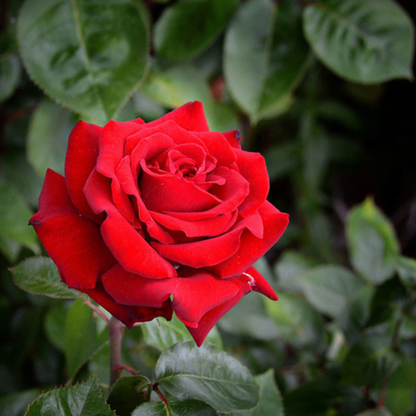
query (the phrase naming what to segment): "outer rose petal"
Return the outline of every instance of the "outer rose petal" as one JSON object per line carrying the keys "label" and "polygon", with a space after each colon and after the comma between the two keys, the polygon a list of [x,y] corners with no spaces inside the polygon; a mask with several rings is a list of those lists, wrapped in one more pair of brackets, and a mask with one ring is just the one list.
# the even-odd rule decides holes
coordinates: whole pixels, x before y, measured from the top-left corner
{"label": "outer rose petal", "polygon": [[245,278],[241,279],[231,278],[233,282],[239,289],[238,293],[234,297],[222,304],[214,308],[205,314],[198,323],[198,327],[192,327],[187,325],[188,330],[194,339],[198,347],[201,346],[206,337],[215,324],[231,309],[242,299],[242,297],[251,291],[251,286],[247,283]]}
{"label": "outer rose petal", "polygon": [[270,285],[267,281],[254,267],[250,267],[249,269],[244,272],[242,276],[246,276],[248,278],[253,290],[263,294],[268,297],[272,300],[276,301],[279,299]]}
{"label": "outer rose petal", "polygon": [[64,177],[49,169],[46,174],[44,185],[39,200],[39,211],[31,219],[29,223],[33,226],[46,250],[58,267],[62,279],[70,288],[83,289],[94,288],[98,277],[112,267],[116,262],[111,253],[103,242],[98,225],[81,215],[73,205],[67,191]]}
{"label": "outer rose petal", "polygon": [[201,102],[196,101],[185,104],[177,109],[170,112],[161,118],[152,122],[147,124],[147,126],[152,127],[162,123],[168,120],[173,120],[180,126],[187,130],[192,131],[209,131],[209,127],[207,123],[203,108],[203,106]]}
{"label": "outer rose petal", "polygon": [[154,308],[148,307],[121,305],[116,303],[112,297],[106,293],[101,283],[98,283],[96,287],[97,288],[81,290],[103,307],[115,317],[126,325],[129,329],[137,322],[145,322],[150,321],[157,317],[163,317],[169,321],[172,317],[172,306],[170,300],[165,302],[159,307]]}
{"label": "outer rose petal", "polygon": [[260,239],[256,237],[250,232],[246,231],[242,234],[240,248],[235,254],[223,262],[208,269],[217,275],[222,277],[239,276],[249,267],[269,250],[279,239],[287,227],[289,220],[289,215],[281,212],[267,201],[259,208],[259,212],[263,219],[264,231],[264,238]]}
{"label": "outer rose petal", "polygon": [[187,324],[196,327],[199,321],[207,312],[231,299],[238,294],[239,289],[235,284],[233,279],[219,279],[203,271],[193,271],[189,277],[180,277],[169,279],[148,279],[138,275],[126,272],[117,264],[101,278],[105,289],[118,304],[152,307],[159,307],[173,295],[173,309],[179,318]]}
{"label": "outer rose petal", "polygon": [[96,222],[100,223],[103,219],[93,213],[86,200],[83,191],[84,186],[88,178],[95,166],[99,151],[98,142],[102,128],[98,126],[81,121],[76,124],[69,137],[68,148],[65,163],[65,175],[66,185],[72,201],[82,214]]}
{"label": "outer rose petal", "polygon": [[222,133],[232,147],[236,149],[241,149],[241,138],[239,130],[230,130],[232,131],[224,132]]}

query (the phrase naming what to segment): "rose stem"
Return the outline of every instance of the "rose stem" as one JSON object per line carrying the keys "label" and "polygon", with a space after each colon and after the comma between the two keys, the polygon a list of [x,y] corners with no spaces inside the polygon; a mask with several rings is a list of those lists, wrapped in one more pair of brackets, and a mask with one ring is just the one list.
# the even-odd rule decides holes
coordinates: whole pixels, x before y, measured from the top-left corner
{"label": "rose stem", "polygon": [[125,326],[119,321],[115,318],[111,317],[109,324],[109,334],[110,356],[110,387],[114,384],[116,380],[120,377],[123,367],[121,363],[121,347]]}

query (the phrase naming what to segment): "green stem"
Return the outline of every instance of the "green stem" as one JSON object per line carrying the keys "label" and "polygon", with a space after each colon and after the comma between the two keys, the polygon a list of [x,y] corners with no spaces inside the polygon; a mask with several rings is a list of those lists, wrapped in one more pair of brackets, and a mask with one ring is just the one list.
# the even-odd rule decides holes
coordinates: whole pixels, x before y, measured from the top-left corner
{"label": "green stem", "polygon": [[119,378],[123,368],[121,362],[121,347],[125,326],[119,321],[116,318],[112,317],[109,323],[109,331],[110,353],[110,388],[115,382]]}

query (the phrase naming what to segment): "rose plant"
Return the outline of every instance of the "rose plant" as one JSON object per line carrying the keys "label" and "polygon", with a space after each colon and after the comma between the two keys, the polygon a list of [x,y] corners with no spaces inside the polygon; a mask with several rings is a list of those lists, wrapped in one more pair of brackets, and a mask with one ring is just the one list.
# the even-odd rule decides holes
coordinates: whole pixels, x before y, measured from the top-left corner
{"label": "rose plant", "polygon": [[269,189],[269,180],[264,159],[260,154],[241,150],[237,131],[222,133],[210,132],[201,103],[193,101],[150,123],[139,119],[127,122],[110,121],[103,127],[79,121],[70,135],[65,165],[65,177],[48,169],[39,202],[39,210],[30,221],[46,250],[56,264],[63,282],[69,287],[85,293],[128,327],[160,317],[171,319],[173,311],[189,330],[197,345],[201,344],[215,323],[245,295],[255,290],[277,301],[277,296],[264,278],[252,266],[280,237],[287,226],[289,216],[279,211],[266,200]]}

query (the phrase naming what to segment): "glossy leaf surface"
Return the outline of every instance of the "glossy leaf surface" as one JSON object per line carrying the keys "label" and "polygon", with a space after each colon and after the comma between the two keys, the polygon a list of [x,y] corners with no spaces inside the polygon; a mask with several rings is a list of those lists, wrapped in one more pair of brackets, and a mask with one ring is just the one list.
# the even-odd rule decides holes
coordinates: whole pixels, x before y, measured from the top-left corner
{"label": "glossy leaf surface", "polygon": [[214,416],[219,414],[214,409],[207,404],[200,401],[192,400],[188,400],[184,401],[171,401],[167,404],[160,402],[149,402],[140,406],[133,412],[131,416]]}

